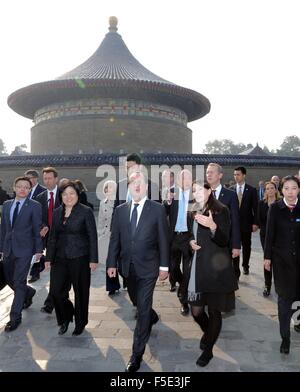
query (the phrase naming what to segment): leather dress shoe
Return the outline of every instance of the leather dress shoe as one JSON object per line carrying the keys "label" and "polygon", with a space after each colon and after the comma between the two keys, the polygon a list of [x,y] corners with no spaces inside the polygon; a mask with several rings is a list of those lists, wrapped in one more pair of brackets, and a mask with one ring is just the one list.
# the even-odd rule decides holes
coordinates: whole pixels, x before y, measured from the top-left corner
{"label": "leather dress shoe", "polygon": [[263,296],[266,297],[270,296],[270,288],[266,287],[265,287],[263,292]]}
{"label": "leather dress shoe", "polygon": [[150,334],[151,332],[153,324],[154,326],[159,320],[159,318],[157,314],[155,312],[155,314],[151,320],[150,323],[150,328],[149,326],[150,330]]}
{"label": "leather dress shoe", "polygon": [[243,274],[245,275],[249,275],[249,268],[245,268],[244,266],[243,270]]}
{"label": "leather dress shoe", "polygon": [[296,333],[297,332],[300,333],[300,324],[298,325],[294,325],[294,329]]}
{"label": "leather dress shoe", "polygon": [[119,290],[112,290],[108,292],[108,294],[109,296],[113,296],[119,294]]}
{"label": "leather dress shoe", "polygon": [[44,313],[51,314],[53,310],[54,309],[48,306],[44,306],[39,310]]}
{"label": "leather dress shoe", "polygon": [[5,332],[10,332],[17,329],[20,324],[21,324],[21,320],[17,320],[19,321],[10,321],[6,324],[5,328]]}
{"label": "leather dress shoe", "polygon": [[188,304],[184,304],[181,306],[180,313],[183,315],[188,315],[189,311],[189,307]]}
{"label": "leather dress shoe", "polygon": [[28,281],[28,283],[33,283],[40,279],[40,276],[35,276],[31,277]]}
{"label": "leather dress shoe", "polygon": [[169,289],[170,292],[175,292],[176,290],[176,285],[173,286],[172,284],[170,287],[170,291]]}
{"label": "leather dress shoe", "polygon": [[143,359],[132,356],[127,365],[125,369],[125,372],[133,373],[137,371],[140,367],[141,361]]}
{"label": "leather dress shoe", "polygon": [[213,357],[213,356],[212,352],[204,351],[203,352],[198,359],[197,358],[196,364],[201,367],[205,367],[210,361]]}
{"label": "leather dress shoe", "polygon": [[63,323],[60,327],[58,333],[60,335],[62,335],[67,332],[70,321],[67,321]]}
{"label": "leather dress shoe", "polygon": [[35,294],[36,294],[36,290],[35,289],[33,295],[29,298],[25,300],[23,307],[23,309],[25,309],[29,308],[32,304],[33,301],[32,300]]}
{"label": "leather dress shoe", "polygon": [[280,353],[289,354],[290,348],[290,339],[288,338],[283,338],[282,341],[280,348]]}
{"label": "leather dress shoe", "polygon": [[72,333],[73,336],[77,336],[82,334],[82,333],[85,329],[85,327],[75,327],[74,331]]}

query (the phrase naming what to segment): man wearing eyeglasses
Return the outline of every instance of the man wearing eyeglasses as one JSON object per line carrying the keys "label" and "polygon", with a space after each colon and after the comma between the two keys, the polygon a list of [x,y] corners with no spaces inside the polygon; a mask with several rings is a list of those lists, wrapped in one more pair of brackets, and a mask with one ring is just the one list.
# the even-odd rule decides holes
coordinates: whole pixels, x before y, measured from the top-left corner
{"label": "man wearing eyeglasses", "polygon": [[27,278],[33,254],[38,261],[42,255],[43,247],[42,240],[40,234],[42,223],[42,212],[41,205],[28,197],[31,190],[31,185],[30,180],[26,177],[17,177],[14,182],[15,199],[4,202],[3,208],[1,225],[0,248],[0,256],[3,261],[5,280],[14,292],[14,297],[10,313],[10,320],[5,327],[5,332],[10,332],[18,328],[22,319],[22,310],[28,308],[32,303],[32,299],[36,291],[27,284]]}

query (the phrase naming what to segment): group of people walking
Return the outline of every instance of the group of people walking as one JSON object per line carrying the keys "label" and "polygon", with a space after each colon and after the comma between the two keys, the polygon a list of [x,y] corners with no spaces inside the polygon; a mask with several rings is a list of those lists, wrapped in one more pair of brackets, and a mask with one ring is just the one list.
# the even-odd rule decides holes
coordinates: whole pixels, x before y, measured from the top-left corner
{"label": "group of people walking", "polygon": [[[149,180],[137,154],[129,154],[126,161],[127,178],[117,183],[108,180],[103,187],[105,198],[100,201],[98,221],[98,234],[93,212],[78,182],[65,179],[58,185],[58,172],[53,168],[46,168],[42,171],[45,188],[37,196],[37,173],[33,170],[27,171],[24,177],[17,178],[14,183],[15,199],[5,202],[2,210],[0,251],[4,259],[3,266],[6,282],[14,291],[14,299],[5,332],[14,331],[21,322],[22,311],[31,305],[35,290],[27,284],[27,276],[31,267],[31,281],[44,268],[50,270],[50,292],[41,311],[51,313],[54,307],[60,335],[64,334],[75,317],[75,328],[72,335],[80,335],[88,322],[88,311],[91,271],[95,270],[99,261],[107,265],[106,288],[110,295],[115,295],[120,288],[119,276],[123,277],[123,287],[127,288],[130,300],[136,309],[136,325],[133,339],[132,354],[125,371],[134,372],[139,369],[152,326],[158,322],[159,317],[152,306],[154,289],[157,279],[166,280],[169,276],[170,292],[176,292],[180,303],[180,312],[184,316],[191,312],[193,318],[203,332],[199,345],[201,353],[196,362],[199,366],[206,366],[213,357],[213,349],[222,328],[222,314],[235,309],[235,296],[240,276],[240,253],[242,252],[242,270],[245,275],[250,274],[251,234],[260,228],[260,238],[264,253],[263,265],[265,282],[263,296],[270,296],[273,270],[275,289],[278,295],[278,310],[281,339],[280,351],[288,355],[290,348],[290,324],[293,313],[293,303],[300,299],[300,180],[295,176],[284,177],[280,183],[269,181],[264,184],[263,193],[246,183],[246,169],[241,166],[234,170],[235,185],[228,189],[222,185],[223,168],[214,162],[207,165],[205,181],[194,180],[191,172],[182,169],[176,177],[169,169],[162,172],[162,186],[158,193],[158,187]],[[75,294],[74,306],[68,297],[72,286]],[[300,332],[299,327],[295,326],[295,331]]]}

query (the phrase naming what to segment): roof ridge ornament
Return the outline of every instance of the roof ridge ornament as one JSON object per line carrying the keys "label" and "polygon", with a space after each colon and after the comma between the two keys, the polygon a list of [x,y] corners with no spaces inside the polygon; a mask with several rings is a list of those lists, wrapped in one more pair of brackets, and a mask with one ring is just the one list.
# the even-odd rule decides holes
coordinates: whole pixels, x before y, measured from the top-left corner
{"label": "roof ridge ornament", "polygon": [[110,16],[109,19],[109,31],[112,32],[117,32],[118,28],[117,27],[118,21],[117,17],[113,16]]}

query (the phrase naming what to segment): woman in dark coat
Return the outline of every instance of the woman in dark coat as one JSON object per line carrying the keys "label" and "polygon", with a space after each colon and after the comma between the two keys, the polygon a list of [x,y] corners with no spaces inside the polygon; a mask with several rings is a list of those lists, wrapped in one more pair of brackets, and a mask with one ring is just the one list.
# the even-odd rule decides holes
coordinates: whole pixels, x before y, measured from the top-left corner
{"label": "woman in dark coat", "polygon": [[[79,203],[79,189],[77,184],[72,181],[68,181],[62,188],[62,205],[58,208],[54,210],[53,221],[47,246],[46,260],[45,267],[48,269],[51,263],[50,286],[50,290],[54,300],[55,309],[58,323],[60,324],[59,334],[63,335],[68,329],[69,324],[73,319],[75,313],[75,328],[72,335],[80,335],[83,331],[88,322],[89,289],[90,289],[91,270],[95,271],[98,261],[97,232],[95,220],[92,210],[88,207]],[[69,299],[68,294],[72,283],[75,296],[75,308]]]}
{"label": "woman in dark coat", "polygon": [[[191,305],[191,309],[194,320],[198,323],[204,333],[200,343],[200,347],[203,351],[196,363],[200,366],[206,366],[213,357],[212,350],[221,330],[222,324],[222,317],[221,312],[228,312],[235,308],[235,297],[234,292],[238,287],[234,272],[229,248],[230,230],[230,214],[228,208],[213,197],[210,186],[197,181],[193,183],[193,195],[196,202],[192,208],[192,212],[189,217],[189,226],[191,233],[190,245],[194,251],[194,255],[190,267],[190,274],[188,288],[188,301]],[[208,317],[205,311],[206,305],[208,308]]]}
{"label": "woman in dark coat", "polygon": [[[273,269],[275,290],[278,295],[278,312],[280,331],[282,341],[279,352],[288,354],[290,349],[290,322],[294,311],[292,306],[294,302],[300,300],[300,201],[298,197],[300,189],[300,180],[294,176],[287,176],[282,179],[282,187],[283,199],[271,205],[269,209],[266,232],[264,256],[265,260],[264,265],[267,270]],[[295,325],[295,331],[300,332],[299,325]]]}
{"label": "woman in dark coat", "polygon": [[[280,199],[280,194],[277,188],[275,183],[269,181],[264,184],[265,193],[263,199],[259,201],[257,213],[258,215],[257,219],[260,230],[260,239],[263,250],[264,250],[265,237],[266,233],[267,216],[268,214],[269,206]],[[264,268],[264,277],[265,285],[263,294],[267,298],[270,294],[272,282],[272,270],[269,271]]]}

